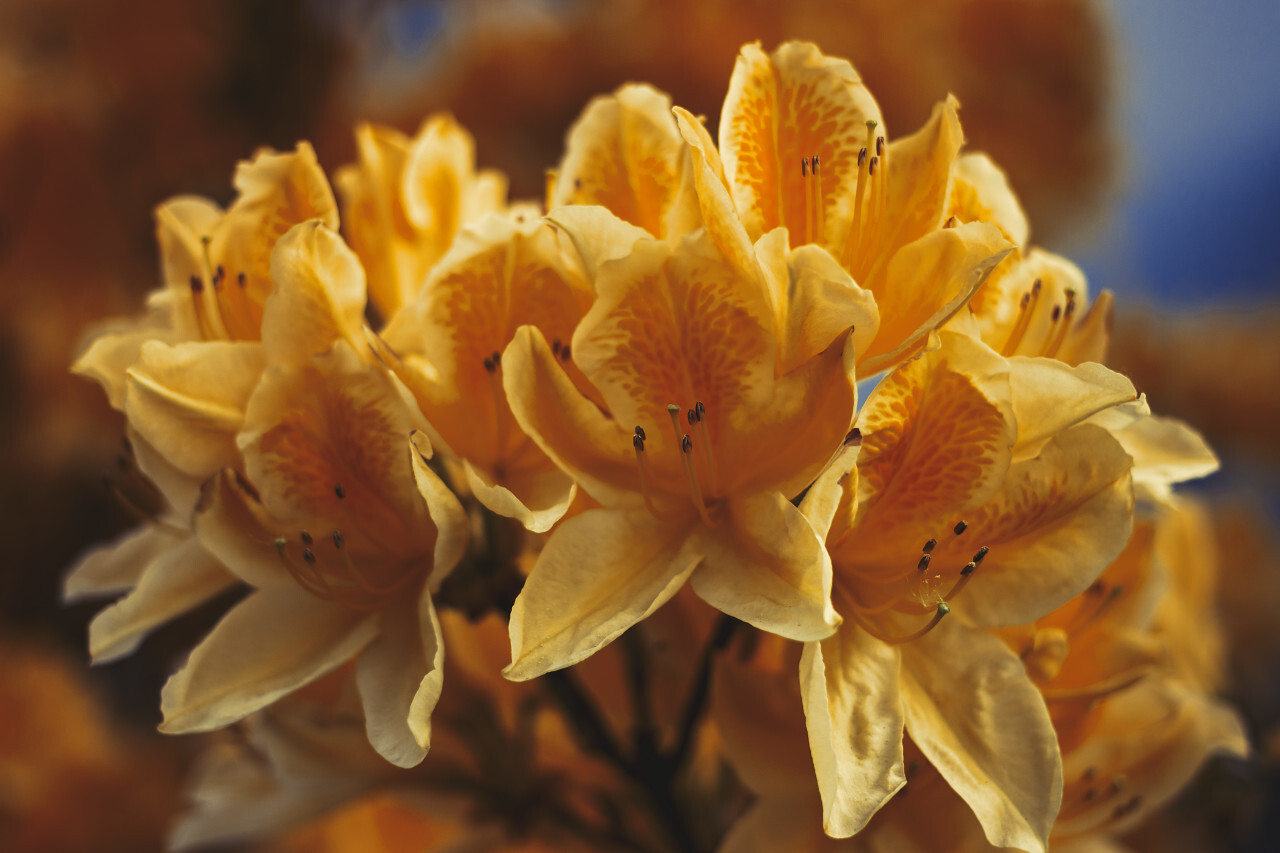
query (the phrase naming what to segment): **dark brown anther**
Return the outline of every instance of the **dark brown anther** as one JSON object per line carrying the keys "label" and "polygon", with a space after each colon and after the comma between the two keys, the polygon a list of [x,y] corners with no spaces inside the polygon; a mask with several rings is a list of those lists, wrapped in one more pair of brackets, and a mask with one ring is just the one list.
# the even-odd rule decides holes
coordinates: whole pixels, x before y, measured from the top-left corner
{"label": "dark brown anther", "polygon": [[575,178],[573,184],[575,190],[580,190],[582,185],[580,178]]}
{"label": "dark brown anther", "polygon": [[639,434],[635,434],[633,437],[633,446],[635,450],[642,452],[644,451],[644,438]]}
{"label": "dark brown anther", "polygon": [[971,561],[963,567],[960,573],[963,577],[972,574],[976,570],[977,566],[976,562]]}
{"label": "dark brown anther", "polygon": [[820,170],[820,159],[818,155],[814,155],[811,160],[812,166],[812,172],[815,176],[819,174]]}
{"label": "dark brown anther", "polygon": [[694,426],[698,421],[697,414],[694,409],[687,410],[687,420],[690,426]]}
{"label": "dark brown anther", "polygon": [[308,531],[302,530],[300,533],[300,541],[305,545],[310,547],[313,543],[313,539],[311,535]]}
{"label": "dark brown anther", "polygon": [[691,453],[692,449],[692,438],[687,434],[682,437],[681,444],[681,450],[685,453]]}
{"label": "dark brown anther", "polygon": [[315,565],[317,561],[315,556],[310,548],[304,548],[302,552],[303,559],[310,565]]}
{"label": "dark brown anther", "polygon": [[843,443],[846,446],[859,446],[862,441],[862,434],[859,428],[854,427],[847,433]]}
{"label": "dark brown anther", "polygon": [[984,545],[977,550],[972,559],[975,564],[980,564],[988,553],[990,549],[989,547]]}
{"label": "dark brown anther", "polygon": [[644,430],[641,426],[637,425],[635,428],[635,435],[639,437],[641,440],[645,440],[647,438],[646,434]]}
{"label": "dark brown anther", "polygon": [[876,145],[876,154],[881,157],[883,156],[885,143],[885,137],[879,136],[876,140],[875,147]]}
{"label": "dark brown anther", "polygon": [[957,535],[964,533],[968,526],[966,521],[960,520],[962,521],[957,522],[953,529],[954,534]]}
{"label": "dark brown anther", "polygon": [[566,344],[563,347],[560,353],[561,359],[566,362],[570,360],[571,356],[570,346]]}
{"label": "dark brown anther", "polygon": [[868,152],[866,148],[864,147],[860,149],[858,159],[858,163],[859,169],[865,164]]}
{"label": "dark brown anther", "polygon": [[1038,278],[1034,280],[1032,288],[1032,294],[1038,295],[1042,288],[1042,280]]}
{"label": "dark brown anther", "polygon": [[1052,310],[1051,315],[1051,320],[1055,323],[1060,319],[1062,312],[1061,306],[1055,304]]}
{"label": "dark brown anther", "polygon": [[1026,309],[1029,304],[1030,300],[1030,294],[1026,292],[1022,297],[1020,301],[1020,309]]}
{"label": "dark brown anther", "polygon": [[246,287],[247,283],[247,278],[246,273],[240,272],[237,276],[237,280],[238,286],[242,288]]}
{"label": "dark brown anther", "polygon": [[808,176],[809,159],[806,157],[801,159],[801,170],[802,178],[807,178]]}
{"label": "dark brown anther", "polygon": [[922,572],[928,569],[931,561],[931,555],[925,552],[921,557],[917,565],[917,570]]}
{"label": "dark brown anther", "polygon": [[561,339],[557,338],[553,340],[552,346],[552,350],[553,354],[559,355],[562,347]]}
{"label": "dark brown anther", "polygon": [[703,420],[706,412],[706,406],[700,401],[695,403],[694,411],[696,412],[698,421]]}
{"label": "dark brown anther", "polygon": [[340,530],[335,529],[331,534],[334,547],[340,550],[345,546],[345,538]]}
{"label": "dark brown anther", "polygon": [[204,285],[202,278],[196,275],[192,275],[190,278],[190,287],[193,293],[199,293],[203,291]]}
{"label": "dark brown anther", "polygon": [[225,271],[222,265],[218,265],[214,274],[213,281],[215,288],[219,288],[225,276]]}
{"label": "dark brown anther", "polygon": [[496,366],[493,361],[491,357],[486,357],[483,362],[483,365],[486,372],[490,373],[494,373]]}
{"label": "dark brown anther", "polygon": [[936,546],[937,540],[933,538],[928,539],[922,548],[923,552],[927,554],[931,553]]}
{"label": "dark brown anther", "polygon": [[1070,319],[1074,313],[1076,308],[1076,303],[1073,299],[1067,303],[1065,311],[1065,315],[1066,319]]}
{"label": "dark brown anther", "polygon": [[870,176],[874,176],[880,160],[876,157],[872,157],[868,165],[868,173]]}
{"label": "dark brown anther", "polygon": [[501,353],[495,350],[490,357],[495,367],[496,368],[501,366]]}
{"label": "dark brown anther", "polygon": [[345,488],[340,483],[334,484],[334,492],[336,497],[340,500],[344,500],[346,496]]}

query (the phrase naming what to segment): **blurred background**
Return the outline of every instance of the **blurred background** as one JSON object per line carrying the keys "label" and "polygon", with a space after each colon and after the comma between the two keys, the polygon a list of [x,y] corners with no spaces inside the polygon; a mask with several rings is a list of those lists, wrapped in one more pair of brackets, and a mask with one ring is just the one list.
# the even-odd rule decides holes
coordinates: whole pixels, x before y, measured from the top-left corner
{"label": "blurred background", "polygon": [[1131,840],[1137,850],[1262,851],[1280,828],[1280,570],[1272,543],[1280,506],[1280,216],[1278,57],[1280,5],[1271,0],[1238,0],[1227,14],[1210,2],[1042,0],[848,0],[490,0],[484,4],[441,0],[183,0],[6,0],[0,7],[0,584],[0,850],[159,850],[197,739],[156,736],[159,688],[174,662],[217,618],[219,607],[155,633],[131,659],[89,670],[84,629],[97,606],[60,607],[59,580],[78,553],[136,523],[112,495],[123,423],[97,387],[67,372],[87,329],[112,316],[136,314],[159,278],[151,210],[172,194],[195,193],[228,203],[234,164],[262,145],[285,149],[310,139],[328,172],[354,159],[352,124],[368,118],[412,131],[432,111],[449,110],[476,136],[479,165],[507,172],[514,198],[541,196],[544,169],[557,163],[568,127],[590,98],[631,80],[648,81],[715,126],[736,51],[743,42],[806,38],[855,64],[878,100],[892,134],[910,133],[949,90],[959,97],[969,147],[989,152],[1007,171],[1031,218],[1033,242],[1070,256],[1086,269],[1093,289],[1111,288],[1119,297],[1111,365],[1131,376],[1158,412],[1183,418],[1201,430],[1223,457],[1223,471],[1194,488],[1211,502],[1219,545],[1220,596],[1231,650],[1228,695],[1242,710],[1258,752],[1253,762],[1212,764],[1169,816]]}

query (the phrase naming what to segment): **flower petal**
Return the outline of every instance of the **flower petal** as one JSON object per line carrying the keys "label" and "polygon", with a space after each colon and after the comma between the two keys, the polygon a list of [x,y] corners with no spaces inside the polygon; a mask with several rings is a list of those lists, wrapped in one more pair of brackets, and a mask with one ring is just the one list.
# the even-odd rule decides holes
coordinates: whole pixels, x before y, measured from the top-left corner
{"label": "flower petal", "polygon": [[205,549],[242,580],[258,588],[278,586],[296,586],[273,543],[274,538],[282,532],[273,526],[273,521],[252,485],[233,469],[225,469],[204,483],[192,520],[193,529]]}
{"label": "flower petal", "polygon": [[568,510],[577,492],[573,479],[559,470],[507,472],[508,487],[496,482],[484,472],[464,460],[463,465],[468,485],[475,496],[485,507],[502,516],[516,519],[533,533],[546,533]]}
{"label": "flower petal", "polygon": [[299,362],[326,351],[338,340],[345,340],[358,351],[366,348],[362,331],[366,300],[366,278],[360,261],[338,234],[318,219],[295,225],[275,245],[271,254],[270,266],[274,289],[264,303],[261,331],[264,350],[270,363]]}
{"label": "flower petal", "polygon": [[1059,808],[1062,792],[1062,767],[1055,733],[1043,700],[1016,655],[988,632],[966,628],[953,619],[944,619],[932,632],[902,648],[901,692],[907,732],[931,763],[972,808],[993,846],[1043,852]]}
{"label": "flower petal", "polygon": [[136,585],[146,567],[181,543],[186,532],[163,524],[146,524],[124,534],[114,542],[94,547],[82,555],[68,571],[63,581],[62,600],[64,604],[75,603],[87,598],[105,596],[127,591]]}
{"label": "flower petal", "polygon": [[425,587],[415,600],[396,602],[382,611],[379,621],[379,635],[360,655],[356,667],[356,680],[364,710],[369,741],[384,758],[399,767],[415,767],[426,755],[431,739],[431,714],[440,696],[443,680],[443,637],[429,591]]}
{"label": "flower petal", "polygon": [[645,230],[630,224],[619,218],[606,208],[592,205],[574,205],[552,209],[547,215],[547,220],[565,232],[569,237],[584,267],[588,280],[594,281],[603,263],[624,257],[629,254],[637,241],[651,237]]}
{"label": "flower petal", "polygon": [[246,404],[264,369],[263,347],[251,342],[193,342],[170,346],[156,341],[143,345],[138,361],[127,373],[125,412],[131,425],[167,462],[185,474],[202,480],[225,466],[240,463],[235,437],[242,426]]}
{"label": "flower petal", "polygon": [[349,660],[372,641],[378,633],[377,619],[320,600],[296,586],[259,590],[234,607],[192,652],[184,667],[169,679],[162,691],[161,710],[165,717],[160,730],[169,733],[207,731],[233,723]]}
{"label": "flower petal", "polygon": [[561,523],[548,540],[513,607],[510,620],[512,663],[502,672],[509,680],[522,681],[584,660],[658,608],[675,594],[701,560],[701,555],[686,545],[690,524],[664,524],[644,510],[595,509]]}
{"label": "flower petal", "polygon": [[609,506],[641,506],[639,474],[632,445],[632,432],[607,416],[573,384],[558,357],[553,353],[539,329],[527,326],[519,329],[503,355],[503,385],[517,423],[561,469],[565,471],[592,497]]}
{"label": "flower petal", "polygon": [[726,516],[718,528],[698,527],[691,536],[691,546],[703,559],[691,579],[692,590],[714,607],[759,628],[790,639],[808,641],[830,636],[840,620],[831,604],[832,567],[826,549],[802,513],[780,493],[768,492],[750,496],[729,498]]}
{"label": "flower petal", "polygon": [[901,362],[922,347],[927,334],[944,323],[967,303],[989,274],[1012,249],[996,227],[987,223],[972,223],[934,231],[907,245],[893,255],[883,279],[866,282],[875,296],[880,313],[880,330],[872,346],[859,355],[860,375],[869,375]]}
{"label": "flower petal", "polygon": [[[817,243],[830,248],[836,243],[829,238],[842,222],[850,221],[855,191],[859,151],[866,143],[866,121],[881,119],[877,105],[851,65],[845,60],[825,57],[809,42],[787,42],[767,57],[756,43],[744,46],[737,59],[722,112],[719,149],[736,206],[752,241],[778,226],[787,226],[795,243]],[[805,207],[807,194],[800,160],[816,155],[821,158],[823,184],[824,234],[811,233]]]}
{"label": "flower petal", "polygon": [[89,650],[93,663],[106,663],[131,654],[150,630],[199,605],[236,583],[238,579],[200,545],[193,535],[146,563],[135,587],[129,594],[97,614],[89,626]]}
{"label": "flower petal", "polygon": [[843,838],[860,832],[875,813],[906,784],[902,743],[904,719],[899,693],[899,654],[896,648],[875,639],[849,622],[831,637],[805,646],[800,665],[801,690],[808,727],[810,746],[823,805],[823,826],[828,835]]}
{"label": "flower petal", "polygon": [[976,221],[989,222],[999,227],[1007,240],[1017,246],[1025,246],[1029,239],[1029,227],[1027,219],[1016,196],[1009,185],[1007,175],[984,153],[965,153],[955,159],[951,175],[951,191],[947,213],[956,216],[961,223]]}
{"label": "flower petal", "polygon": [[1030,623],[1081,593],[1123,549],[1129,538],[1133,522],[1133,494],[1130,471],[1132,460],[1109,433],[1093,424],[1078,425],[1050,440],[1036,458],[1015,463],[997,495],[969,518],[967,537],[971,546],[988,545],[991,549],[972,581],[969,590],[954,607],[970,624],[997,627]]}
{"label": "flower petal", "polygon": [[1085,363],[1073,368],[1056,359],[1015,357],[1010,360],[1010,381],[1018,427],[1017,457],[1022,458],[1035,455],[1048,439],[1106,409],[1137,400],[1138,395],[1131,381],[1127,377],[1095,363]]}
{"label": "flower petal", "polygon": [[432,523],[436,527],[432,567],[428,587],[434,592],[457,564],[465,552],[469,541],[470,522],[465,511],[457,497],[442,480],[426,463],[431,456],[430,442],[424,433],[416,431],[410,435],[410,459],[417,491],[425,503]]}
{"label": "flower petal", "polygon": [[679,209],[696,201],[690,192],[684,192],[686,153],[671,112],[670,98],[647,85],[627,84],[613,94],[594,98],[570,131],[551,205],[601,205],[623,220],[644,229],[655,238],[684,233],[696,227],[697,212]]}

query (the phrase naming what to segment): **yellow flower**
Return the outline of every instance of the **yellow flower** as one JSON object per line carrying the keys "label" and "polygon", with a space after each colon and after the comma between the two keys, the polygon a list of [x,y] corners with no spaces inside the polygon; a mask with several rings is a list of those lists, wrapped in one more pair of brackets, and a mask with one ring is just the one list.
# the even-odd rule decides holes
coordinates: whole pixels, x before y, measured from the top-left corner
{"label": "yellow flower", "polygon": [[[635,235],[626,256],[600,262],[594,279],[598,298],[573,335],[569,350],[554,351],[539,331],[525,326],[502,356],[504,385],[518,424],[602,507],[571,518],[553,532],[510,616],[513,659],[507,677],[523,680],[582,660],[662,605],[689,579],[698,595],[726,613],[787,636],[814,638],[829,634],[836,621],[829,604],[829,563],[821,543],[789,500],[809,484],[846,436],[854,405],[852,352],[875,332],[874,305],[819,249],[782,250],[761,261],[783,265],[767,276],[743,277],[699,230],[673,246]],[[564,366],[571,360],[593,386],[593,398],[582,393]],[[834,290],[844,294],[827,315],[808,310]],[[582,220],[560,222],[581,246],[592,234],[577,232]]]}
{"label": "yellow flower", "polygon": [[1004,355],[1055,358],[1073,365],[1089,361],[1104,362],[1112,324],[1113,296],[1105,290],[1090,304],[1086,279],[1078,267],[1061,257],[1038,248],[1027,248],[1029,228],[1018,201],[1004,175],[984,154],[967,154],[957,158],[953,167],[948,216],[957,223],[988,222],[996,225],[1017,249],[991,272],[969,302],[969,310],[957,316],[951,326],[967,330]]}
{"label": "yellow flower", "polygon": [[341,195],[348,239],[368,273],[371,302],[385,323],[414,295],[427,275],[452,244],[461,227],[487,213],[506,210],[506,178],[496,171],[475,171],[474,143],[470,135],[446,113],[427,118],[412,139],[391,128],[360,123],[355,132],[359,162],[338,170],[334,181]]}
{"label": "yellow flower", "polygon": [[294,227],[277,245],[270,261],[276,288],[265,304],[261,324],[266,341],[197,340],[170,344],[154,339],[143,343],[122,378],[122,407],[128,419],[129,444],[139,470],[158,486],[169,508],[161,516],[112,545],[93,550],[68,573],[63,596],[68,601],[123,592],[130,593],[98,614],[89,627],[89,649],[94,661],[105,662],[131,653],[148,631],[234,585],[238,578],[191,535],[190,516],[205,481],[223,468],[242,466],[237,436],[243,426],[246,408],[269,362],[303,359],[328,350],[338,339],[363,347],[364,280],[358,262],[337,236],[319,220]]}
{"label": "yellow flower", "polygon": [[[516,518],[532,530],[543,533],[563,515],[574,495],[573,484],[517,426],[503,391],[504,366],[501,354],[521,325],[535,325],[567,359],[574,329],[595,296],[573,260],[562,235],[540,220],[521,223],[492,214],[462,232],[451,251],[434,267],[416,298],[402,309],[381,336],[393,351],[384,356],[412,390],[441,450],[459,459],[467,486],[485,506],[504,516]],[[575,370],[580,385],[587,384]]]}
{"label": "yellow flower", "polygon": [[927,335],[963,306],[1009,248],[997,228],[980,222],[945,229],[950,173],[962,140],[954,99],[939,105],[926,126],[910,137],[888,143],[878,107],[849,62],[823,56],[813,44],[789,41],[767,56],[757,44],[744,47],[738,59],[721,116],[718,150],[703,126],[686,111],[676,110],[682,133],[692,148],[695,181],[704,220],[714,241],[728,257],[743,265],[749,263],[749,245],[774,228],[786,227],[793,245],[816,244],[828,251],[877,302],[882,323],[877,338],[857,354],[861,373],[874,373],[901,361],[923,347]]}
{"label": "yellow flower", "polygon": [[669,97],[647,86],[632,84],[621,87],[613,95],[597,97],[587,107],[568,134],[565,156],[550,178],[548,209],[574,204],[602,206],[621,219],[660,239],[676,239],[701,225],[688,151],[675,122]]}
{"label": "yellow flower", "polygon": [[1048,360],[1006,360],[968,336],[945,332],[941,348],[899,368],[879,385],[859,416],[862,444],[854,465],[833,466],[812,488],[801,507],[825,536],[834,566],[833,603],[845,621],[834,637],[807,645],[801,663],[801,684],[827,833],[843,837],[857,832],[904,783],[903,730],[973,810],[993,845],[1043,850],[1061,794],[1061,772],[1055,735],[1043,702],[1015,656],[984,628],[1029,622],[1081,592],[1122,547],[1130,531],[1133,504],[1129,458],[1106,430],[1083,420],[1137,396],[1128,381],[1095,365],[1074,369]]}

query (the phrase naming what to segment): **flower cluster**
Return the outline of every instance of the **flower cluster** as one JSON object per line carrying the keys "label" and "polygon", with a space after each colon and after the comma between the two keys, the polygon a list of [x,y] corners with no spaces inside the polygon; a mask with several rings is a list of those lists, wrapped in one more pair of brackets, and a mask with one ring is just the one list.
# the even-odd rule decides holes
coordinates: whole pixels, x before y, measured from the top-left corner
{"label": "flower cluster", "polygon": [[[1105,367],[1111,295],[1090,296],[1078,268],[1028,244],[1028,225],[1000,170],[983,154],[965,153],[956,100],[943,101],[916,133],[890,138],[875,101],[849,63],[796,43],[740,51],[715,140],[700,120],[649,87],[631,84],[588,104],[548,180],[545,203],[510,203],[500,174],[476,171],[471,138],[447,116],[431,117],[412,139],[380,126],[357,128],[359,162],[336,173],[342,212],[310,147],[260,153],[237,169],[231,207],[181,196],[156,212],[164,282],[143,319],[112,326],[93,339],[74,369],[99,381],[127,421],[127,468],[152,500],[138,531],[87,556],[66,579],[68,598],[124,593],[91,623],[90,651],[99,662],[131,653],[150,629],[234,588],[242,595],[163,688],[164,731],[203,732],[246,720],[249,741],[210,761],[178,844],[271,831],[381,787],[418,786],[443,803],[483,801],[491,811],[452,811],[414,844],[465,844],[500,830],[554,849],[664,846],[723,850],[836,849],[853,835],[896,850],[992,847],[1034,850],[1122,830],[1173,795],[1212,750],[1245,751],[1239,721],[1210,697],[1215,662],[1197,638],[1214,633],[1184,544],[1195,513],[1171,486],[1214,470],[1216,459],[1188,427],[1153,415],[1130,381]],[[366,819],[396,821],[395,806],[373,800]],[[756,799],[725,794],[725,766]]]}

